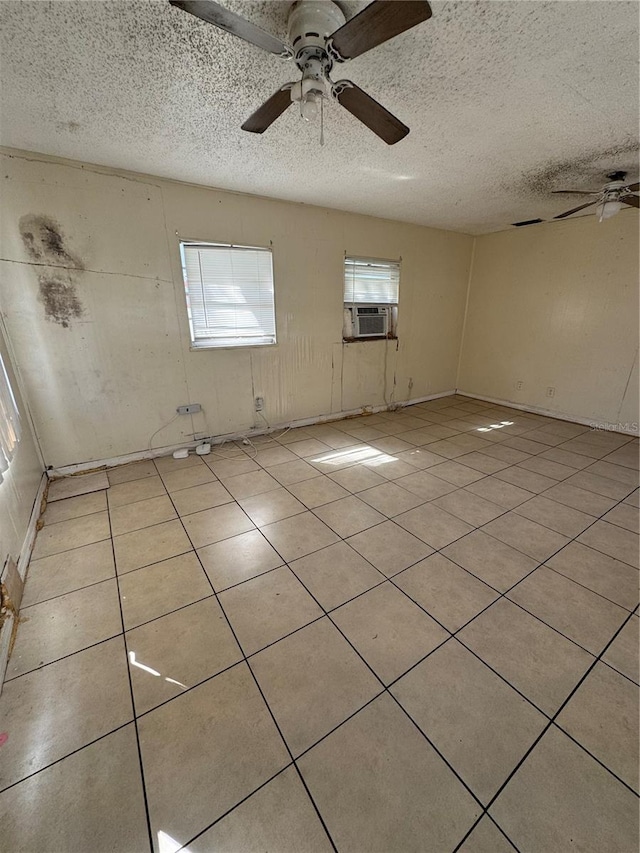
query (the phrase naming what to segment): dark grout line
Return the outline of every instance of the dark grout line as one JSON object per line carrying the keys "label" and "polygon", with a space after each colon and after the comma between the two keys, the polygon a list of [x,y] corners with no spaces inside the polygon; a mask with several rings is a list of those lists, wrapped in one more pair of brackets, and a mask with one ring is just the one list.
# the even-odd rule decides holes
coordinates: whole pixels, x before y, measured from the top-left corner
{"label": "dark grout line", "polygon": [[[119,577],[116,570],[116,584],[125,653],[124,665],[126,669],[130,695],[131,710],[134,716],[133,720],[136,739],[140,777],[142,788],[149,840],[151,853],[154,849],[153,836],[143,762],[138,723],[135,713],[135,704],[133,686],[130,667],[128,659],[124,613],[121,594]],[[112,550],[114,562],[114,567],[116,564],[115,545],[113,539],[113,535],[111,535]],[[109,514],[109,523],[111,534],[111,518]]]}

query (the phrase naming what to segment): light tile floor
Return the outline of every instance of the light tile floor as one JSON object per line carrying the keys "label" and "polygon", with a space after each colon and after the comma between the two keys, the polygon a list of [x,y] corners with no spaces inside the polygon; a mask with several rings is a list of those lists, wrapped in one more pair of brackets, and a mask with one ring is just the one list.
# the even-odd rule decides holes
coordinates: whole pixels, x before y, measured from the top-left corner
{"label": "light tile floor", "polygon": [[298,429],[255,440],[255,447],[227,445],[206,457],[162,458],[53,482],[29,570],[19,628],[0,703],[0,848],[15,853],[229,851],[384,853],[391,851],[565,853],[636,853],[638,845],[638,440],[454,395],[398,411]]}

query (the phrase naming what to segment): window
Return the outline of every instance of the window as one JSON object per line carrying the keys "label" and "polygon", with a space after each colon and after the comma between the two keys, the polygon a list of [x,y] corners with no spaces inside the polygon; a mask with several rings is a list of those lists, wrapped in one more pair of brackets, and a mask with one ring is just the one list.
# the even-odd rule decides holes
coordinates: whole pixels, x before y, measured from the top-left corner
{"label": "window", "polygon": [[344,322],[343,339],[348,340],[387,337],[396,337],[397,311],[399,292],[400,261],[346,257],[344,268]]}
{"label": "window", "polygon": [[182,242],[181,251],[192,347],[197,348],[257,346],[276,344],[274,291],[271,249],[218,244]]}
{"label": "window", "polygon": [[20,419],[18,410],[1,354],[0,357],[0,484],[3,479],[3,475],[8,469],[20,437]]}

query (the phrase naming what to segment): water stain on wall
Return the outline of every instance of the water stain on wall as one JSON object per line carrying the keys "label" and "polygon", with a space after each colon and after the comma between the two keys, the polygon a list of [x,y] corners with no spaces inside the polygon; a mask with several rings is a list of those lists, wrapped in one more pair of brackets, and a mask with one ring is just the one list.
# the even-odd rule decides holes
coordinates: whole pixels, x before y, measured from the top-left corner
{"label": "water stain on wall", "polygon": [[69,328],[71,320],[80,318],[83,314],[83,307],[76,290],[76,284],[72,271],[85,269],[80,257],[66,247],[64,233],[59,223],[51,217],[44,215],[28,214],[20,218],[19,229],[24,246],[31,260],[41,266],[62,267],[67,269],[66,275],[53,271],[38,275],[39,289],[38,299],[44,307],[46,318],[60,325],[64,328]]}
{"label": "water stain on wall", "polygon": [[70,276],[65,282],[60,275],[42,275],[38,276],[39,286],[38,300],[43,304],[46,318],[59,324],[64,328],[68,328],[71,320],[80,318],[83,314],[83,307],[77,295],[75,284]]}
{"label": "water stain on wall", "polygon": [[64,233],[58,222],[51,217],[44,215],[28,214],[20,218],[19,228],[23,243],[30,257],[35,262],[84,270],[84,263],[78,256],[67,249],[65,245]]}

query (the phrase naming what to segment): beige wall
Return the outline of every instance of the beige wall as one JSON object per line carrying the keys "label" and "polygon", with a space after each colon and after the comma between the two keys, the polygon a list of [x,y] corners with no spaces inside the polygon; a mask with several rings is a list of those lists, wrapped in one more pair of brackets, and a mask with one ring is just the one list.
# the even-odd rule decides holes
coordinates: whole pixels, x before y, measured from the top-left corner
{"label": "beige wall", "polygon": [[[0,322],[0,351],[21,416],[21,438],[9,467],[0,484],[0,574],[8,556],[18,562],[27,531],[32,509],[42,477],[42,467],[32,435],[15,373],[11,361]],[[0,666],[0,683],[4,673]]]}
{"label": "beige wall", "polygon": [[[501,232],[476,238],[465,330],[457,385],[461,391],[551,411],[561,415],[614,424],[638,423],[638,213],[631,208],[600,224],[594,216]],[[555,396],[547,397],[547,387],[555,387]],[[516,390],[517,381],[523,382],[522,390]]]}
{"label": "beige wall", "polygon": [[[5,319],[27,391],[45,461],[56,466],[103,459],[147,449],[151,434],[174,416],[176,405],[199,401],[206,415],[180,418],[156,436],[154,446],[177,444],[193,432],[224,434],[264,424],[253,410],[253,396],[265,397],[265,417],[273,424],[450,391],[455,387],[473,237],[319,208],[234,194],[7,150],[2,153],[3,198],[1,288]],[[178,246],[180,238],[254,245],[273,245],[277,317],[278,346],[271,348],[190,352]],[[402,258],[398,342],[342,343],[342,267],[344,252],[373,257]],[[35,259],[29,254],[18,225],[23,216],[52,217],[62,238],[64,255]],[[47,295],[75,296],[80,317],[71,317],[66,327],[46,316]]]}

